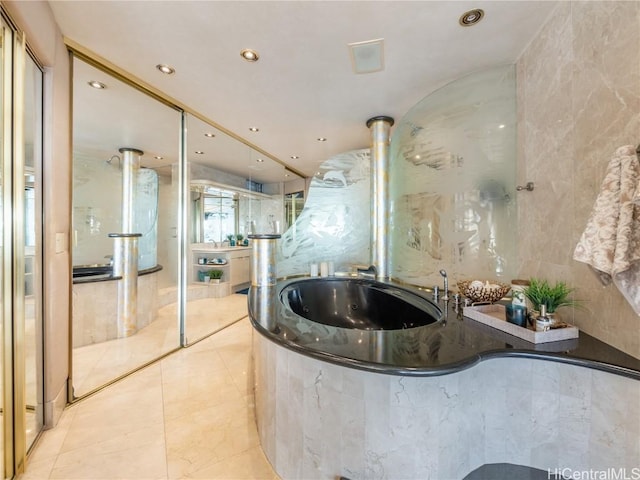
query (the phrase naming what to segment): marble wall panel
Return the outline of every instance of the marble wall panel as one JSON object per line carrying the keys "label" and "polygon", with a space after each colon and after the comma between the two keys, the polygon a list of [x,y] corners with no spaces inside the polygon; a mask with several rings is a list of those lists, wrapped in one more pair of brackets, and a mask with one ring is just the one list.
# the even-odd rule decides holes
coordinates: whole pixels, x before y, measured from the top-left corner
{"label": "marble wall panel", "polygon": [[[73,322],[73,348],[103,342],[117,338],[117,293],[118,281],[97,281],[99,282],[80,283],[74,284],[72,292]],[[136,325],[137,329],[141,329],[148,325],[155,319],[159,307],[158,292],[158,273],[138,276],[137,318]]]}
{"label": "marble wall panel", "polygon": [[640,320],[614,286],[603,288],[588,267],[573,260],[573,250],[585,226],[600,187],[608,162],[616,148],[623,145],[640,143],[640,3],[619,1],[589,1],[585,2],[560,2],[550,19],[522,55],[517,64],[519,122],[519,178],[523,181],[535,181],[536,191],[519,195],[519,276],[525,278],[536,276],[554,280],[564,280],[577,288],[577,297],[587,300],[585,310],[565,313],[584,331],[636,357],[640,357]]}
{"label": "marble wall panel", "polygon": [[[342,475],[352,480],[375,479],[430,479],[461,478],[485,463],[515,463],[553,471],[564,468],[575,470],[617,468],[634,469],[640,456],[640,381],[573,365],[536,359],[504,358],[487,360],[459,373],[433,377],[405,377],[372,373],[341,367],[304,356],[279,346],[259,335],[255,336],[256,374],[256,407],[262,447],[277,473],[284,479],[334,479]],[[278,395],[268,395],[271,383],[277,385]],[[265,411],[275,419],[274,423],[264,422]]]}

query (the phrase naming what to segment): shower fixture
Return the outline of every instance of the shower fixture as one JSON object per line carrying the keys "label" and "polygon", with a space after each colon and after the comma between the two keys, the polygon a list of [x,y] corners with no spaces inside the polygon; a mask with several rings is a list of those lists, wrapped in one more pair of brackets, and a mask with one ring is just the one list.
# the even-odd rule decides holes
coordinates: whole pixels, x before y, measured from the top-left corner
{"label": "shower fixture", "polygon": [[111,165],[113,160],[116,159],[117,159],[118,163],[118,166],[121,166],[121,159],[119,155],[113,155],[105,162],[110,165]]}

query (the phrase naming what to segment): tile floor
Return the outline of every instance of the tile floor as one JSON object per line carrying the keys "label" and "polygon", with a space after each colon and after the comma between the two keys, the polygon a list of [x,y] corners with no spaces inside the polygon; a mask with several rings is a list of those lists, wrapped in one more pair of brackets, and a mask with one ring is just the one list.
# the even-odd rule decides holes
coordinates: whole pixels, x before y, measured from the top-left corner
{"label": "tile floor", "polygon": [[44,432],[29,459],[25,473],[20,476],[21,480],[70,479],[92,480],[97,479],[204,479],[247,480],[278,479],[261,450],[255,424],[251,354],[252,328],[247,317],[190,347],[181,350],[67,408],[56,428]]}
{"label": "tile floor", "polygon": [[[80,397],[139,366],[157,358],[163,353],[169,352],[179,346],[179,337],[176,304],[174,303],[160,308],[153,322],[130,337],[112,340],[79,347],[73,349],[73,383],[75,396]],[[232,294],[221,298],[207,298],[191,300],[186,305],[186,335],[189,343],[193,343],[217,330],[226,326],[247,315],[247,295]]]}

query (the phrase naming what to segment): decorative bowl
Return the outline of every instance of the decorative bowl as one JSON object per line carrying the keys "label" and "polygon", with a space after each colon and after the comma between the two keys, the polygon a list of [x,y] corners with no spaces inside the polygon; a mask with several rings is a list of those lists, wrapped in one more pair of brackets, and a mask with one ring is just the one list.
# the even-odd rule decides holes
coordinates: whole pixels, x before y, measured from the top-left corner
{"label": "decorative bowl", "polygon": [[458,287],[461,294],[470,299],[473,304],[482,303],[487,303],[492,304],[503,298],[509,291],[511,287],[503,283],[495,281],[479,280],[467,280],[457,282]]}

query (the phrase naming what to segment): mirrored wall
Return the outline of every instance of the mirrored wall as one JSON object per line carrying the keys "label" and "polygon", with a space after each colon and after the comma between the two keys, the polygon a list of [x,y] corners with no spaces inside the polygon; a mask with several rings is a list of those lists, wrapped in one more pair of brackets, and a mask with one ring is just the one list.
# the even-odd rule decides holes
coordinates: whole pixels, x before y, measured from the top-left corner
{"label": "mirrored wall", "polygon": [[193,115],[187,115],[187,151],[189,180],[187,278],[187,303],[185,320],[186,342],[192,343],[246,316],[247,312],[246,291],[250,283],[251,247],[248,236],[253,233],[269,233],[280,231],[284,224],[284,185],[293,175],[281,165],[226,133]]}
{"label": "mirrored wall", "polygon": [[[72,364],[73,398],[81,397],[176,349],[195,342],[247,316],[246,290],[250,282],[250,233],[282,232],[286,224],[284,198],[287,183],[299,186],[301,179],[277,162],[191,112],[186,113],[157,94],[152,95],[78,51],[73,61],[73,261]],[[123,291],[122,283],[135,283],[135,292]],[[136,275],[122,276],[135,265]],[[136,255],[127,255],[135,243]],[[297,197],[296,209],[304,199]]]}
{"label": "mirrored wall", "polygon": [[[179,212],[180,207],[178,167],[180,158],[182,112],[163,103],[101,69],[77,57],[73,61],[73,211],[72,250],[73,271],[72,308],[72,374],[74,395],[78,398],[180,346],[178,310],[166,306],[175,304],[178,290]],[[126,269],[134,264],[134,275]],[[127,255],[135,247],[137,255]],[[124,283],[134,288],[123,288]]]}

